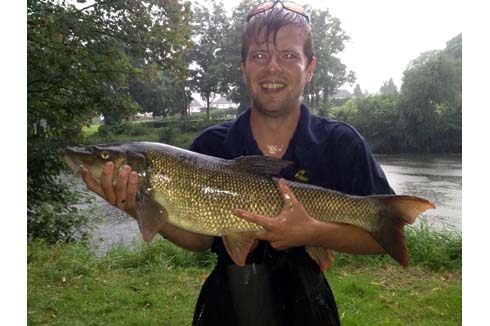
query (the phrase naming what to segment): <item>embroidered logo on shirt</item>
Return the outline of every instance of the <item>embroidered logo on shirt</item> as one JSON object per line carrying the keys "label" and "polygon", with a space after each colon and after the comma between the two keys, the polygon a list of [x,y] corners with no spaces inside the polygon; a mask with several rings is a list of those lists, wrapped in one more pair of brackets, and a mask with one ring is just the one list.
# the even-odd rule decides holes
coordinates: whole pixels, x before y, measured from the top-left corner
{"label": "embroidered logo on shirt", "polygon": [[296,180],[303,182],[308,182],[309,180],[309,179],[306,175],[305,176],[306,172],[304,169],[300,169],[294,176]]}

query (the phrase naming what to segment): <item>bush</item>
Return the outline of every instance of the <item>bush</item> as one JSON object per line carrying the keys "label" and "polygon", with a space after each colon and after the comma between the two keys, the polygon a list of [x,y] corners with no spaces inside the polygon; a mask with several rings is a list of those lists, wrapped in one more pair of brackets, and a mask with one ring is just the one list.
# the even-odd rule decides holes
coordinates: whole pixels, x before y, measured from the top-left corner
{"label": "bush", "polygon": [[[66,185],[59,182],[54,182],[45,186],[44,193],[40,194],[35,198],[28,198],[29,202],[28,207],[27,230],[28,240],[39,239],[43,239],[50,243],[81,241],[89,240],[90,221],[87,214],[76,207],[81,204],[89,205],[91,201],[86,193],[80,192],[74,192],[66,189]],[[33,181],[28,179],[28,184]]]}
{"label": "bush", "polygon": [[169,144],[173,143],[178,133],[178,130],[173,126],[169,126],[161,128],[160,129],[158,133],[159,142],[163,142],[164,143]]}

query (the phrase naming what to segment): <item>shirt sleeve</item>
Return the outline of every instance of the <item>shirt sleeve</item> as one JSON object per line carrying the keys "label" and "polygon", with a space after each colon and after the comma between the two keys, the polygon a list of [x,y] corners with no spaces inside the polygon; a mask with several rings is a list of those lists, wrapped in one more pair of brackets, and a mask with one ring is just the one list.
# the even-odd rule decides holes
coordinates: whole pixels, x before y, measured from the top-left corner
{"label": "shirt sleeve", "polygon": [[352,193],[362,196],[380,194],[395,194],[394,190],[390,186],[385,174],[378,162],[376,160],[367,143],[364,140],[359,142],[353,156],[353,176],[351,185]]}

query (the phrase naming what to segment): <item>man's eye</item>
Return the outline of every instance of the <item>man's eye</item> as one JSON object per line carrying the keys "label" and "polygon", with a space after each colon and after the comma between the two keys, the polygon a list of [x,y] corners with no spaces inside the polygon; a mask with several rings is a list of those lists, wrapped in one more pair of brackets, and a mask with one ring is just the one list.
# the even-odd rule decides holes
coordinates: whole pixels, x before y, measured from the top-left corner
{"label": "man's eye", "polygon": [[253,59],[259,60],[263,60],[265,59],[265,55],[262,53],[257,53],[253,55]]}
{"label": "man's eye", "polygon": [[295,58],[295,55],[291,53],[288,53],[284,55],[284,58],[290,60]]}

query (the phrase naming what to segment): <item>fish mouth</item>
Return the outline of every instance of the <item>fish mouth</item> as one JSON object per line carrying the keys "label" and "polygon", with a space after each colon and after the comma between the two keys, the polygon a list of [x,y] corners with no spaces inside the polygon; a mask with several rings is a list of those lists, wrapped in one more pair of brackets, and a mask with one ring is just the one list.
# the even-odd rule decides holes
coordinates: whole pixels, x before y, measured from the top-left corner
{"label": "fish mouth", "polygon": [[63,153],[63,157],[65,161],[68,165],[75,173],[80,171],[82,165],[83,167],[84,158],[88,158],[93,155],[93,151],[89,149],[82,147],[73,146],[69,146],[64,149]]}

